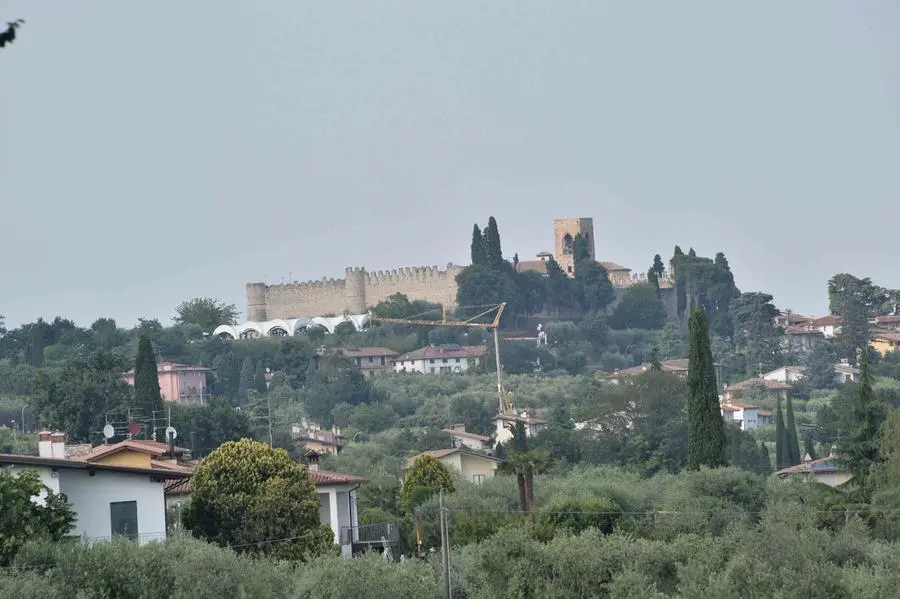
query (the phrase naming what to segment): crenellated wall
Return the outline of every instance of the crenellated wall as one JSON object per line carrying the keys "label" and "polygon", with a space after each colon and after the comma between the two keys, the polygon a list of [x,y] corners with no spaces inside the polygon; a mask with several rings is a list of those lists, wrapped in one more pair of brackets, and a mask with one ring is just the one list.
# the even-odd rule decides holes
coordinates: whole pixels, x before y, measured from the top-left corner
{"label": "crenellated wall", "polygon": [[248,320],[261,321],[279,318],[293,318],[348,313],[359,314],[395,293],[403,293],[411,300],[423,300],[441,304],[452,310],[455,306],[457,284],[455,278],[464,267],[448,264],[444,271],[435,266],[401,268],[388,271],[368,272],[362,267],[347,267],[344,279],[328,279],[299,283],[272,285],[257,283],[247,283]]}

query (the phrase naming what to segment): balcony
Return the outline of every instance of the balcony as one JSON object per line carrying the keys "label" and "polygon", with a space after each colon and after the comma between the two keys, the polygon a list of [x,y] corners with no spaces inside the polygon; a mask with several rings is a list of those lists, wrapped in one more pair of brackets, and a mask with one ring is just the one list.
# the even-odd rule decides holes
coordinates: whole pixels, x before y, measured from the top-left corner
{"label": "balcony", "polygon": [[350,548],[352,556],[367,551],[385,551],[385,545],[392,547],[398,545],[400,538],[400,529],[396,523],[382,523],[376,524],[345,527],[340,528],[340,543],[342,547]]}

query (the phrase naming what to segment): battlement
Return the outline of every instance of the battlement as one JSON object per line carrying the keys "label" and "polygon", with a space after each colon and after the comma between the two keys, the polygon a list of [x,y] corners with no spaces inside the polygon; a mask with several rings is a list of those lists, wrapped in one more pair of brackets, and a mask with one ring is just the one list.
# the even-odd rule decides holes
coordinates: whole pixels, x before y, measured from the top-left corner
{"label": "battlement", "polygon": [[387,283],[391,284],[408,280],[420,281],[424,279],[440,279],[450,277],[455,277],[463,268],[449,263],[444,271],[437,266],[403,267],[389,270],[368,272],[366,280],[367,284],[376,285]]}
{"label": "battlement", "polygon": [[420,300],[441,304],[451,309],[455,305],[456,289],[456,276],[464,268],[450,263],[443,271],[437,266],[404,267],[390,270],[369,272],[363,267],[355,266],[345,268],[345,279],[325,278],[318,280],[267,285],[260,283],[247,284],[248,319],[258,321],[276,318],[290,318],[309,317],[321,314],[360,313],[397,293],[405,294],[413,301]]}

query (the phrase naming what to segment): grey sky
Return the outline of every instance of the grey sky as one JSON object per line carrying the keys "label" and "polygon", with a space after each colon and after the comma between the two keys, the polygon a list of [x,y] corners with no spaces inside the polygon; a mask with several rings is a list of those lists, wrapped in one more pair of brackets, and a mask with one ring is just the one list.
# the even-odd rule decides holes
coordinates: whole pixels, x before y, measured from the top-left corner
{"label": "grey sky", "polygon": [[27,19],[16,43],[0,51],[0,311],[11,325],[60,314],[84,324],[107,315],[130,327],[140,316],[168,320],[179,300],[215,295],[246,309],[245,282],[340,277],[347,264],[378,268],[467,262],[472,222],[497,217],[506,253],[529,257],[551,246],[553,217],[593,216],[599,257],[645,271],[655,252],[670,258],[675,243],[705,255],[724,250],[742,289],[770,291],[780,307],[808,313],[825,311],[825,280],[843,270],[900,288],[896,257],[900,154],[900,3],[884,1],[699,2],[503,1],[157,2],[0,0],[0,20]]}

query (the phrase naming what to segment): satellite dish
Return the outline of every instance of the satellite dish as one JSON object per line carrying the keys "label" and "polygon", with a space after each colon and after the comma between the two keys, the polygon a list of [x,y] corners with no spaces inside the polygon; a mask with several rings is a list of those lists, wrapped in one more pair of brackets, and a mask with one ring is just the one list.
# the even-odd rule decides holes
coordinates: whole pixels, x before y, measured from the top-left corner
{"label": "satellite dish", "polygon": [[171,426],[170,426],[168,427],[167,427],[165,432],[166,434],[166,438],[169,440],[174,440],[177,436],[177,432],[175,428]]}
{"label": "satellite dish", "polygon": [[115,435],[115,431],[114,427],[110,424],[106,424],[103,429],[103,434],[106,439],[110,439],[111,438]]}

